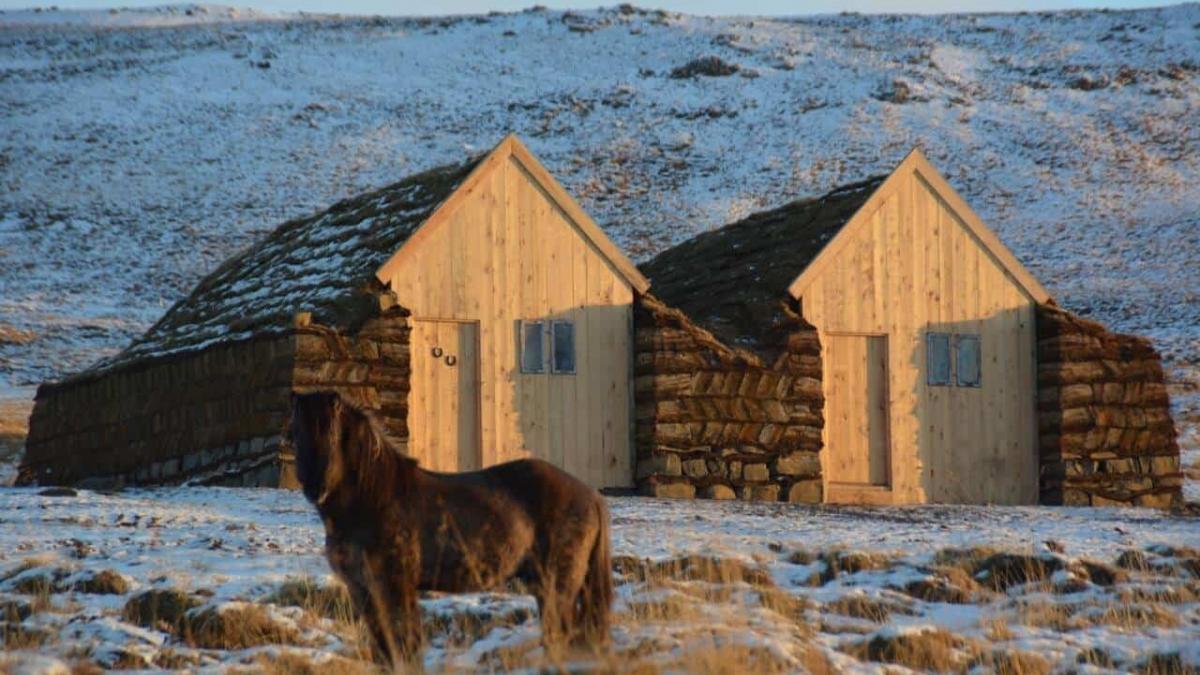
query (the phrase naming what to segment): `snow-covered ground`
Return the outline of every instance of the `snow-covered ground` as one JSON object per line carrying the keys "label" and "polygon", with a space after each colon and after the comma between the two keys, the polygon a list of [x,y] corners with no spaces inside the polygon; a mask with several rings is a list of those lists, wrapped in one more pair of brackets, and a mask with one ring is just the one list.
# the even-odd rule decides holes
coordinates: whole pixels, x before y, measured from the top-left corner
{"label": "snow-covered ground", "polygon": [[[857,644],[940,628],[965,641],[960,650],[976,659],[994,651],[1035,653],[1053,665],[1071,667],[1080,659],[1111,658],[1111,667],[1129,669],[1156,655],[1200,666],[1200,530],[1194,521],[1147,510],[942,507],[869,509],[615,498],[610,500],[619,583],[613,654],[624,664],[699,664],[707,652],[740,646],[789,671],[822,657],[849,671],[879,671],[879,665],[854,656]],[[10,600],[36,608],[19,626],[41,643],[16,652],[121,667],[150,664],[230,665],[285,651],[317,659],[363,653],[346,625],[270,597],[289,581],[328,583],[321,524],[299,493],[275,490],[184,488],[54,497],[12,488],[0,490],[0,611]],[[432,669],[520,665],[540,658],[535,604],[527,595],[494,593],[426,598],[421,602],[431,634],[425,664]],[[220,649],[161,626],[139,627],[121,612],[129,599],[149,590],[180,589],[201,604],[192,613],[257,606],[288,635],[284,644]],[[986,556],[988,547],[1030,556],[1050,567],[1028,583],[996,584],[986,569],[972,575],[960,552],[973,547]],[[121,574],[128,587],[107,595],[68,589],[105,569]],[[667,571],[644,580],[635,569],[645,558]],[[700,558],[725,566],[703,574]],[[691,566],[661,567],[691,557]],[[1089,570],[1083,561],[1109,562]],[[1127,551],[1143,551],[1142,565]],[[1124,568],[1110,566],[1124,552]]]}

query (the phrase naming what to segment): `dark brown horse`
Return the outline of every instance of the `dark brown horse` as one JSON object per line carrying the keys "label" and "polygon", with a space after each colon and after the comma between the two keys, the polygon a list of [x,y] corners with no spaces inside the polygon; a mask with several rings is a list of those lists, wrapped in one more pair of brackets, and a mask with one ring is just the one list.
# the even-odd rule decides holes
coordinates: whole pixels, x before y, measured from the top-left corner
{"label": "dark brown horse", "polygon": [[379,651],[395,666],[417,657],[422,643],[417,591],[473,592],[494,589],[515,576],[525,581],[537,598],[545,644],[552,649],[567,642],[599,645],[607,641],[612,590],[607,509],[597,491],[540,459],[515,461],[474,472],[447,475],[419,469],[416,461],[400,454],[375,416],[352,405],[333,392],[294,396],[291,434],[298,476],[307,498],[315,504],[326,528],[326,550],[331,566],[346,582],[355,606],[367,622]]}

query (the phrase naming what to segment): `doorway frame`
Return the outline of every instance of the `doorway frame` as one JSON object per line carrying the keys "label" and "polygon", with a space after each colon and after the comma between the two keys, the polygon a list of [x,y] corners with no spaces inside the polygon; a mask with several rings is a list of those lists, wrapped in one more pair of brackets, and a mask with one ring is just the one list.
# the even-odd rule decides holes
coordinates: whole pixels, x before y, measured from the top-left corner
{"label": "doorway frame", "polygon": [[[891,364],[892,351],[890,335],[886,332],[845,330],[827,330],[822,332],[824,337],[830,338],[847,337],[878,338],[883,339],[885,375],[883,382],[883,396],[886,406],[883,417],[884,432],[886,482],[882,484],[872,484],[831,481],[826,468],[830,457],[830,449],[827,444],[822,450],[822,474],[825,491],[824,502],[831,503],[875,505],[885,505],[894,503],[894,453],[891,418],[894,405],[891,394],[892,369]],[[827,375],[827,361],[823,358],[823,381]],[[823,409],[824,422],[827,433],[830,422]]]}
{"label": "doorway frame", "polygon": [[[430,323],[471,324],[475,326],[476,380],[472,389],[475,400],[475,407],[476,413],[474,421],[476,443],[475,454],[477,461],[478,469],[468,469],[466,471],[484,469],[485,465],[483,455],[483,436],[482,421],[484,413],[482,409],[483,371],[482,334],[482,325],[480,320],[476,319],[412,316],[410,319],[415,330],[417,322]],[[412,404],[413,378],[412,373],[416,372],[415,363],[415,354],[411,354],[413,346],[411,338],[409,345],[411,356],[410,363],[409,402],[408,417],[409,433],[411,438],[412,428],[411,419],[414,414]],[[463,472],[461,465],[456,464],[458,472]],[[461,457],[461,448],[458,455]]]}

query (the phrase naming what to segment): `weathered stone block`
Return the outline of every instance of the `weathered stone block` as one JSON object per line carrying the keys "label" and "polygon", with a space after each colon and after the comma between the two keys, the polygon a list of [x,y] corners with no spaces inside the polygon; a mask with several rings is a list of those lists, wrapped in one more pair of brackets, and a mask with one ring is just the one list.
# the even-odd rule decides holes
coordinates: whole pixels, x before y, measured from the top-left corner
{"label": "weathered stone block", "polygon": [[736,498],[736,494],[732,488],[722,484],[713,484],[702,489],[701,496],[708,499],[721,500],[731,500]]}
{"label": "weathered stone block", "polygon": [[643,491],[649,496],[661,498],[684,499],[691,499],[695,497],[696,490],[694,486],[688,483],[680,482],[675,483],[653,483],[646,486]]}
{"label": "weathered stone block", "polygon": [[708,475],[707,461],[703,458],[694,458],[684,461],[682,464],[683,473],[692,478],[702,478]]}
{"label": "weathered stone block", "polygon": [[1172,507],[1176,498],[1177,493],[1173,491],[1165,491],[1142,494],[1134,498],[1134,504],[1141,507],[1167,509]]}
{"label": "weathered stone block", "polygon": [[806,477],[816,476],[820,475],[821,468],[818,454],[813,452],[792,452],[777,458],[773,464],[773,470],[775,474]]}
{"label": "weathered stone block", "polygon": [[1088,506],[1092,503],[1089,494],[1083,490],[1071,489],[1063,489],[1063,506]]}
{"label": "weathered stone block", "polygon": [[780,487],[778,484],[767,484],[765,485],[745,485],[738,488],[738,495],[742,500],[749,501],[779,501]]}
{"label": "weathered stone block", "polygon": [[799,481],[792,484],[787,493],[787,501],[794,503],[816,504],[821,502],[823,498],[823,488],[821,479]]}
{"label": "weathered stone block", "polygon": [[201,465],[201,457],[200,453],[190,453],[183,458],[182,466],[182,470],[189,473],[193,471]]}
{"label": "weathered stone block", "polygon": [[1172,474],[1177,473],[1180,469],[1180,458],[1177,456],[1157,456],[1150,458],[1151,472],[1156,475]]}
{"label": "weathered stone block", "polygon": [[727,462],[727,475],[730,480],[735,481],[740,481],[742,478],[742,462],[735,460]]}
{"label": "weathered stone block", "polygon": [[637,467],[637,476],[639,480],[653,475],[672,476],[679,476],[683,473],[679,456],[667,452],[650,456],[639,461]]}
{"label": "weathered stone block", "polygon": [[744,480],[757,482],[762,481],[770,480],[770,472],[767,465],[763,463],[745,464],[742,473]]}

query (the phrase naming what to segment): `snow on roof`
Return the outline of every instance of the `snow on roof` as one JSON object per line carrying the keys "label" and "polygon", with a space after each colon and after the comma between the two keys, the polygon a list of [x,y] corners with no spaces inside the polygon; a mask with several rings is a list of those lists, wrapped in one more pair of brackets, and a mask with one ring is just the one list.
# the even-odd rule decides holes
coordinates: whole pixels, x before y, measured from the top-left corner
{"label": "snow on roof", "polygon": [[652,281],[654,294],[666,303],[681,310],[731,347],[761,348],[764,336],[782,319],[781,304],[789,297],[788,286],[819,254],[884,180],[887,176],[876,176],[863,181],[838,187],[822,196],[797,200],[771,210],[753,214],[742,220],[699,235],[665,251],[641,266],[642,272]]}
{"label": "snow on roof", "polygon": [[353,326],[376,301],[366,290],[374,279],[374,273],[461,183],[478,162],[477,158],[462,164],[435,168],[380,189],[342,201],[317,214],[284,223],[257,244],[227,260],[198,284],[191,294],[174,305],[156,324],[119,354],[99,362],[76,377],[84,377],[147,358],[200,349],[216,344],[289,328],[297,312],[311,312],[317,322],[340,327]]}

